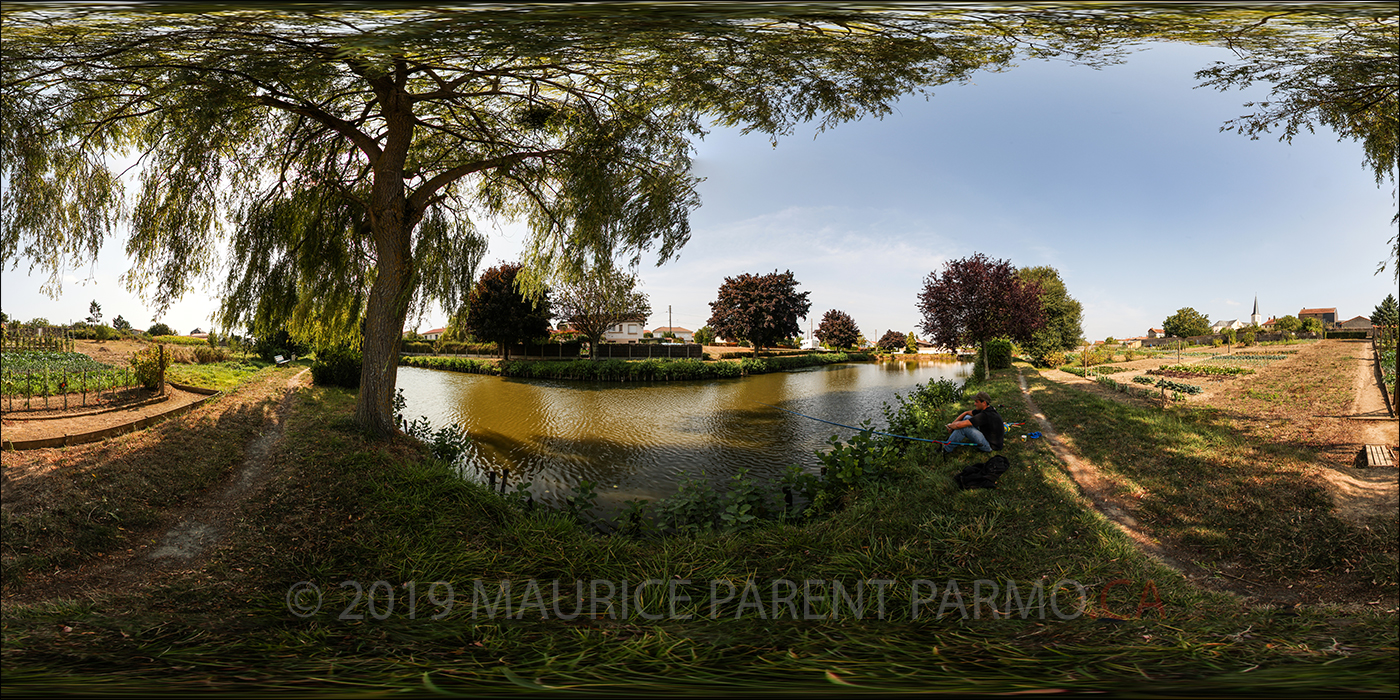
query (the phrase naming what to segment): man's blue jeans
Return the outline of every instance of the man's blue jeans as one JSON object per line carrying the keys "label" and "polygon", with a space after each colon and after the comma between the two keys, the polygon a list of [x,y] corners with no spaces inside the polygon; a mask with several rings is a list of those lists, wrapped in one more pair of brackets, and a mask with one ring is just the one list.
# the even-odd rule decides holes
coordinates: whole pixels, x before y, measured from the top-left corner
{"label": "man's blue jeans", "polygon": [[[980,451],[985,452],[993,452],[986,438],[977,428],[970,426],[954,430],[948,438],[948,442],[953,443],[975,443]],[[944,451],[949,453],[955,450],[958,445],[948,444],[944,446]]]}

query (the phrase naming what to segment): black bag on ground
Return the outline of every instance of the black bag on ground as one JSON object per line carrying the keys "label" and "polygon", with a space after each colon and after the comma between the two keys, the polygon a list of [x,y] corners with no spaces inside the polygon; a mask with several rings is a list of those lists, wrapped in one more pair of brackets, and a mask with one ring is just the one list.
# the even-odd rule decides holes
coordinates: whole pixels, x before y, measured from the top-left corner
{"label": "black bag on ground", "polygon": [[1010,463],[1003,455],[996,455],[986,462],[968,465],[959,473],[953,476],[960,489],[989,488],[996,488],[998,478],[1009,469]]}

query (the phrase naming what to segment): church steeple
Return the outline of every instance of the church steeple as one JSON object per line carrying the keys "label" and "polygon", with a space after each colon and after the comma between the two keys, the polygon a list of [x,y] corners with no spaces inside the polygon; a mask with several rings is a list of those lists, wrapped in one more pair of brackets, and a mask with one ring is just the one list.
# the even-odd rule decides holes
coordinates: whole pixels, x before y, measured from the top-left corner
{"label": "church steeple", "polygon": [[1253,312],[1250,317],[1251,325],[1256,326],[1262,326],[1262,316],[1259,314],[1257,293],[1254,300],[1254,305]]}

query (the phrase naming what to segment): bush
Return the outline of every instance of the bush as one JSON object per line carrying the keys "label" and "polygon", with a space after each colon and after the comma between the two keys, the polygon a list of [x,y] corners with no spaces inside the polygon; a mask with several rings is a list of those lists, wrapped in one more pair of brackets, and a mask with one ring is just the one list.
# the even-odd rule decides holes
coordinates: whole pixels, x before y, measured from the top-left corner
{"label": "bush", "polygon": [[1068,361],[1066,355],[1063,351],[1056,350],[1044,354],[1034,358],[1034,363],[1037,367],[1048,368],[1059,367],[1065,365]]}
{"label": "bush", "polygon": [[1011,341],[1004,339],[994,339],[986,342],[985,348],[989,369],[1006,369],[1011,367],[1011,363],[1013,347]]}
{"label": "bush", "polygon": [[172,336],[177,334],[176,331],[164,323],[155,323],[146,330],[147,334],[153,337],[160,336]]}
{"label": "bush", "polygon": [[130,359],[134,374],[143,387],[153,390],[160,388],[164,380],[165,372],[171,359],[161,344],[147,347],[132,355]]}
{"label": "bush", "polygon": [[220,362],[224,362],[230,359],[230,353],[226,348],[216,347],[202,346],[194,348],[193,353],[196,361],[200,364],[208,364]]}
{"label": "bush", "polygon": [[318,350],[311,368],[314,383],[323,386],[336,386],[353,389],[358,389],[360,385],[362,362],[361,351],[342,347]]}

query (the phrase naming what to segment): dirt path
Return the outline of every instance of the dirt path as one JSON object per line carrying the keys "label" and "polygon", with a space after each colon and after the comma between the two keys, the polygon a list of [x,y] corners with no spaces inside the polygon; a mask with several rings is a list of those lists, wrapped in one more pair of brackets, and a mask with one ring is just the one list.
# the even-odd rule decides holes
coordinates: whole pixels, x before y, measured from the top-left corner
{"label": "dirt path", "polygon": [[242,462],[223,483],[210,489],[203,497],[179,514],[175,523],[157,537],[100,563],[83,567],[66,576],[42,582],[27,589],[20,599],[39,600],[57,597],[77,598],[123,589],[128,590],[145,586],[161,574],[193,568],[228,531],[229,521],[238,511],[238,505],[272,476],[274,447],[284,434],[286,419],[298,389],[303,386],[309,369],[304,369],[286,381],[281,398],[268,418],[265,430],[247,445]]}

